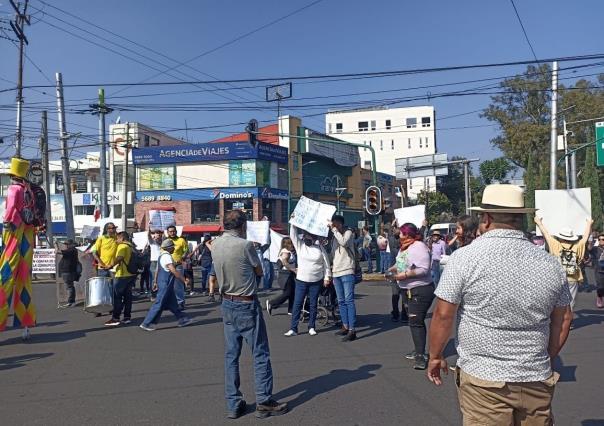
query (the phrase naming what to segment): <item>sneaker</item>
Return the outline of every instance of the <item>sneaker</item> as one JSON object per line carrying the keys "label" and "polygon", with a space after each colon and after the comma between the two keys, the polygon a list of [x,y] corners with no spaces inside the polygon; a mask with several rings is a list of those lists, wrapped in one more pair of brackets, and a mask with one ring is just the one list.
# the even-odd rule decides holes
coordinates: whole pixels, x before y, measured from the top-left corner
{"label": "sneaker", "polygon": [[105,326],[116,326],[120,325],[120,321],[112,318],[104,323]]}
{"label": "sneaker", "polygon": [[297,336],[298,333],[295,331],[290,329],[289,331],[284,334],[284,336],[288,337]]}
{"label": "sneaker", "polygon": [[604,308],[604,298],[602,297],[597,297],[596,300],[596,304],[597,308]]}
{"label": "sneaker", "polygon": [[271,304],[269,300],[266,300],[266,309],[269,315],[272,316],[272,308]]}
{"label": "sneaker", "polygon": [[188,295],[191,296],[193,296],[197,294],[195,291],[190,291]]}
{"label": "sneaker", "polygon": [[150,298],[150,302],[155,302],[156,301],[156,297],[151,296]]}
{"label": "sneaker", "polygon": [[57,307],[60,309],[63,309],[71,307],[75,305],[75,303],[63,303],[65,304],[61,304]]}
{"label": "sneaker", "polygon": [[227,414],[227,418],[232,419],[238,419],[242,415],[245,413],[247,405],[245,400],[241,400],[238,405],[235,411],[230,412]]}
{"label": "sneaker", "polygon": [[131,319],[127,318],[129,319],[124,319],[121,323],[126,325],[131,323]]}
{"label": "sneaker", "polygon": [[345,328],[343,327],[334,334],[337,336],[345,336],[350,332]]}
{"label": "sneaker", "polygon": [[208,296],[209,294],[207,290],[203,290],[201,293],[202,296]]}
{"label": "sneaker", "polygon": [[356,333],[354,330],[350,330],[347,335],[343,337],[342,341],[344,342],[348,342],[356,340]]}
{"label": "sneaker", "polygon": [[424,354],[419,354],[415,356],[413,368],[417,370],[425,370],[427,367],[427,362],[426,355]]}
{"label": "sneaker", "polygon": [[178,327],[185,327],[189,325],[193,322],[193,319],[191,318],[186,318],[179,322]]}
{"label": "sneaker", "polygon": [[288,316],[292,316],[292,312],[288,312],[287,314]]}
{"label": "sneaker", "polygon": [[270,398],[269,400],[262,403],[257,404],[256,413],[256,418],[266,418],[270,416],[277,416],[282,415],[288,412],[288,408],[287,403],[280,403]]}
{"label": "sneaker", "polygon": [[185,305],[184,303],[180,303],[179,305],[178,303],[178,307],[180,311],[184,311],[186,308],[185,309]]}
{"label": "sneaker", "polygon": [[412,351],[404,355],[405,358],[409,360],[414,360],[416,355],[416,352],[414,351]]}
{"label": "sneaker", "polygon": [[207,302],[212,302],[212,303],[216,302],[216,300],[214,296],[214,294],[209,294],[208,299],[207,297]]}
{"label": "sneaker", "polygon": [[155,331],[155,327],[154,329],[153,325],[148,325],[148,326],[143,323],[139,325],[140,328],[146,331]]}
{"label": "sneaker", "polygon": [[308,332],[308,333],[310,336],[314,336],[318,334],[316,330],[314,328],[310,328]]}

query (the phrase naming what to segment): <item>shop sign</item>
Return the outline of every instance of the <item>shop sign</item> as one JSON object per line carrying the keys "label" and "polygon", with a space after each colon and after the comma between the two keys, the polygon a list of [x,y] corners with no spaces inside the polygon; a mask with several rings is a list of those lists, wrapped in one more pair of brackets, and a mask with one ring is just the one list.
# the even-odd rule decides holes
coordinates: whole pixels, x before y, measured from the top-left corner
{"label": "shop sign", "polygon": [[213,190],[214,198],[217,199],[231,199],[250,198],[254,198],[254,194],[250,191],[230,192],[226,192],[222,191],[219,189],[215,189]]}
{"label": "shop sign", "polygon": [[172,199],[171,195],[146,195],[140,197],[140,201],[144,202],[163,201],[171,201]]}

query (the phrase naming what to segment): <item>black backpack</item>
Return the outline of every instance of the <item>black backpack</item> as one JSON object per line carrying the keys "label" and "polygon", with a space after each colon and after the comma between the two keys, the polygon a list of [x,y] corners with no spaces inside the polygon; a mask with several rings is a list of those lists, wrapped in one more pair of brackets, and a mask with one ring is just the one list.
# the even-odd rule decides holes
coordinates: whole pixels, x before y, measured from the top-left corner
{"label": "black backpack", "polygon": [[128,263],[126,263],[126,267],[128,272],[135,275],[143,272],[145,264],[145,258],[144,254],[140,253],[132,244],[128,243],[124,243],[130,247],[131,251],[131,255]]}

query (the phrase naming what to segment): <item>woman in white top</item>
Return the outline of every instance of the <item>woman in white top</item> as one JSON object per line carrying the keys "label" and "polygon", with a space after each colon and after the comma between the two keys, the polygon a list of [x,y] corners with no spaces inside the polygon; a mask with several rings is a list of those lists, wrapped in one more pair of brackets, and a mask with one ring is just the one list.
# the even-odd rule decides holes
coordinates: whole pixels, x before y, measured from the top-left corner
{"label": "woman in white top", "polygon": [[309,300],[309,334],[312,336],[316,335],[315,324],[317,312],[318,297],[322,284],[326,286],[330,284],[331,271],[327,254],[318,240],[318,237],[303,230],[303,237],[300,239],[300,230],[291,224],[290,237],[296,252],[298,265],[295,283],[295,294],[292,318],[290,330],[284,334],[287,336],[294,336],[298,334],[298,325],[300,318],[304,299],[308,294]]}
{"label": "woman in white top", "polygon": [[291,315],[293,307],[295,290],[296,266],[296,253],[291,239],[287,237],[282,239],[281,248],[279,253],[277,262],[278,278],[279,285],[282,290],[282,293],[273,298],[266,300],[266,306],[267,312],[272,316],[272,310],[288,300],[288,314]]}

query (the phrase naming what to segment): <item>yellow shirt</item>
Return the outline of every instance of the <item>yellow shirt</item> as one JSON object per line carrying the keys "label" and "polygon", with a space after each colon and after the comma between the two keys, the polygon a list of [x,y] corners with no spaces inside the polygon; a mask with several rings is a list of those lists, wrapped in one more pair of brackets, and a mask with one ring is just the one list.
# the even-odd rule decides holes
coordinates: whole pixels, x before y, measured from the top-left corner
{"label": "yellow shirt", "polygon": [[[585,243],[581,240],[570,243],[566,242],[562,243],[557,239],[552,237],[545,239],[549,247],[549,252],[560,261],[567,274],[568,281],[575,282],[582,282],[584,279],[580,266],[584,258],[586,248]],[[561,255],[563,249],[566,251],[568,259],[562,259]]]}
{"label": "yellow shirt", "polygon": [[97,239],[94,245],[93,249],[97,254],[105,265],[109,265],[112,264],[115,258],[117,249],[117,242],[115,237],[105,236],[107,235],[100,235]]}
{"label": "yellow shirt", "polygon": [[132,249],[130,245],[125,243],[120,243],[117,247],[116,257],[123,257],[123,261],[122,259],[116,267],[116,271],[115,276],[116,278],[125,277],[129,277],[133,275],[128,271],[127,266],[130,260],[132,253]]}
{"label": "yellow shirt", "polygon": [[174,237],[176,238],[171,238],[174,243],[175,247],[172,257],[175,263],[181,263],[183,258],[185,254],[188,250],[188,243],[184,238],[180,237]]}

